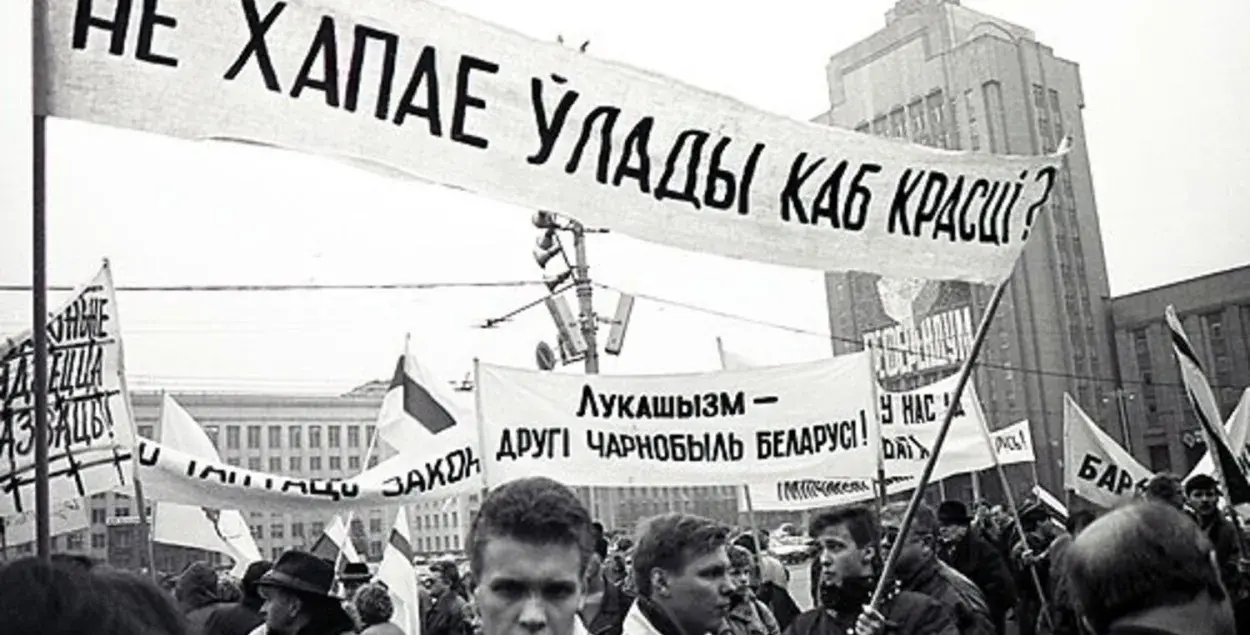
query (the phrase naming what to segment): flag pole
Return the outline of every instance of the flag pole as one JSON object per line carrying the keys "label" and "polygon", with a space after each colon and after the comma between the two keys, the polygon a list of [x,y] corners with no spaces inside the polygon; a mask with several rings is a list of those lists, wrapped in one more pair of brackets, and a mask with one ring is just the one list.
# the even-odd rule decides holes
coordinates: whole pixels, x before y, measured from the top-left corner
{"label": "flag pole", "polygon": [[[885,596],[885,591],[902,551],[919,505],[922,501],[941,453],[942,448],[952,423],[955,409],[947,407],[931,451],[931,455],[917,481],[903,518],[899,533],[886,558],[870,602],[872,610],[879,610]],[[973,366],[988,335],[992,319],[1011,280],[1010,274],[998,284],[990,298],[983,314],[966,358],[960,367],[951,399],[952,403],[958,403],[970,378]]]}
{"label": "flag pole", "polygon": [[47,314],[46,177],[46,119],[42,114],[43,98],[42,89],[46,79],[43,41],[46,30],[46,7],[44,2],[35,2],[32,6],[31,32],[32,50],[32,233],[33,270],[32,284],[34,367],[34,431],[36,543],[37,556],[50,561],[51,552],[48,438],[48,359]]}

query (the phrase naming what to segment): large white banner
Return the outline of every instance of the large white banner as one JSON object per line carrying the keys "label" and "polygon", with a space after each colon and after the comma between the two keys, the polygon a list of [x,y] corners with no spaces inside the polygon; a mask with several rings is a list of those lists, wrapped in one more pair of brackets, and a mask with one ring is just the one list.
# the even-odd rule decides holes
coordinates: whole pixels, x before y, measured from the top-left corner
{"label": "large white banner", "polygon": [[868,356],[862,353],[802,364],[710,373],[636,376],[570,375],[479,364],[476,384],[486,477],[491,485],[539,473],[576,486],[608,486],[739,485],[749,478],[798,473],[865,474],[875,468],[875,453],[869,442],[869,424],[873,411]]}
{"label": "large white banner", "polygon": [[1152,476],[1152,472],[1138,462],[1113,439],[1099,428],[1070,396],[1065,393],[1064,406],[1064,487],[1080,497],[1105,508],[1111,508],[1134,498],[1137,487]]}
{"label": "large white banner", "polygon": [[781,117],[658,75],[532,39],[422,0],[147,0],[37,1],[35,10],[46,12],[48,27],[38,65],[44,85],[35,107],[45,114],[187,138],[243,140],[366,163],[527,207],[546,209],[644,240],[737,258],[822,270],[856,270],[891,275],[994,283],[1008,275],[1055,182],[1061,156],[1017,157],[944,151]]}
{"label": "large white banner", "polygon": [[253,471],[196,456],[141,438],[137,452],[146,496],[152,499],[211,508],[280,512],[320,511],[330,514],[356,508],[409,504],[479,491],[483,486],[480,461],[474,443],[444,453],[422,452],[415,454],[401,453],[354,477],[347,479],[304,478]]}
{"label": "large white banner", "polygon": [[[123,378],[121,331],[111,274],[107,262],[91,282],[77,290],[48,320],[48,429],[49,498],[55,504],[131,485],[134,430]],[[0,516],[14,516],[34,509],[34,346],[31,332],[0,342]]]}
{"label": "large white banner", "polygon": [[[875,476],[861,477],[825,478],[795,478],[780,480],[766,485],[756,484],[750,486],[751,503],[754,509],[764,511],[793,511],[850,504],[875,499]],[[956,475],[992,468],[994,464],[987,451],[984,440],[978,431],[952,427],[945,442],[932,478],[932,483]],[[991,433],[994,449],[1000,463],[1006,465],[1031,462],[1035,460],[1029,422],[1022,421]],[[913,470],[907,474],[897,474],[891,470],[891,463],[887,461],[886,476],[888,494],[895,494],[913,490],[921,470]]]}

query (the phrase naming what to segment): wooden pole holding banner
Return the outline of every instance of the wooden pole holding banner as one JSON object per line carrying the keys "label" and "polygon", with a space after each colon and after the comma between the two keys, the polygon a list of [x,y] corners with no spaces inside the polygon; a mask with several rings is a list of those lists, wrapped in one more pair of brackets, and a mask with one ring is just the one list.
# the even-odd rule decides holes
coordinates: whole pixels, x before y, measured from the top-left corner
{"label": "wooden pole holding banner", "polygon": [[486,454],[487,442],[484,421],[482,414],[482,405],[480,375],[480,360],[476,356],[473,360],[474,415],[479,441],[479,451],[481,458],[483,483],[479,505],[484,504],[489,491],[489,480],[486,467],[488,463]]}
{"label": "wooden pole holding banner", "polygon": [[759,536],[760,534],[755,512],[753,505],[749,486],[743,484],[742,489],[747,510],[749,523],[757,559],[763,555]]}
{"label": "wooden pole holding banner", "polygon": [[48,437],[48,366],[46,248],[46,118],[40,114],[43,100],[43,86],[46,80],[43,42],[46,31],[46,5],[38,1],[31,6],[32,76],[32,274],[34,419],[34,461],[36,528],[36,552],[40,558],[51,560]]}
{"label": "wooden pole holding banner", "polygon": [[[155,582],[159,582],[159,576],[156,571],[154,534],[148,521],[147,506],[138,472],[137,451],[132,462],[132,473],[133,487],[138,513],[141,544],[145,545],[143,553],[150,576]],[[124,379],[124,361],[122,361],[122,386],[125,397],[125,406],[130,414],[129,420],[133,423],[134,419],[128,388]],[[162,390],[160,397],[159,420],[163,428],[165,409],[166,393]],[[133,438],[138,448],[137,431]],[[109,262],[105,259],[106,268]]]}
{"label": "wooden pole holding banner", "polygon": [[[918,479],[905,512],[900,531],[886,558],[869,606],[875,611],[879,611],[884,598],[884,594],[902,551],[919,505],[923,500],[926,489],[931,479],[953,419],[955,408],[947,408],[945,412],[931,451],[931,455]],[[970,378],[972,369],[990,329],[990,324],[1011,279],[1009,274],[995,289],[981,318],[967,357],[960,367],[951,398],[952,403],[958,403]]]}

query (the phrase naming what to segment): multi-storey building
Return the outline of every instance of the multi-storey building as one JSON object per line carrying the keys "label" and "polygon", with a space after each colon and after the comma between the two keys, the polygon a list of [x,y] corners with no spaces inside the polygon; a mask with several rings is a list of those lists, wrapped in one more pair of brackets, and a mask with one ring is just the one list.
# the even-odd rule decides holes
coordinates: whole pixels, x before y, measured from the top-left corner
{"label": "multi-storey building", "polygon": [[[373,445],[374,424],[387,385],[374,382],[341,396],[203,393],[181,393],[172,395],[204,429],[226,463],[254,470],[305,477],[347,478],[394,454],[384,443]],[[90,525],[86,530],[52,538],[54,550],[84,553],[123,568],[140,568],[146,543],[142,539],[133,497],[117,493],[105,493],[90,498]],[[469,505],[475,503],[476,495],[410,505],[408,512],[415,550],[429,556],[462,552],[469,522]],[[274,559],[285,549],[311,547],[331,517],[315,513],[272,513],[261,510],[243,510],[263,556]],[[371,560],[379,560],[396,513],[393,508],[364,508],[354,511],[351,532],[357,550]],[[221,555],[157,543],[154,556],[157,570],[175,573],[194,560],[222,561]],[[139,435],[159,440],[160,394],[139,392],[131,394]],[[14,547],[14,554],[30,553],[31,543]]]}
{"label": "multi-storey building", "polygon": [[[1070,392],[1095,419],[1103,422],[1113,383],[1106,308],[1109,290],[1082,121],[1083,98],[1078,64],[1057,56],[1028,29],[961,6],[956,0],[902,0],[888,13],[885,28],[833,55],[827,67],[831,108],[815,121],[942,148],[1001,154],[1037,154],[1055,151],[1065,136],[1073,140],[1046,214],[1041,216],[992,323],[974,379],[991,424],[998,428],[1026,418],[1032,423],[1037,459],[1034,475],[1024,468],[1011,471],[1018,490],[1031,486],[1034,478],[1052,491],[1062,491],[1062,397]],[[869,274],[833,272],[825,277],[834,355],[860,350],[864,341],[891,347],[877,362],[878,377],[887,389],[900,390],[926,384],[952,373],[964,359],[992,288],[956,282],[892,280]],[[952,495],[971,496],[966,478]],[[983,478],[991,496],[997,479]]]}
{"label": "multi-storey building", "polygon": [[1229,417],[1250,382],[1250,265],[1116,297],[1111,302],[1122,388],[1119,392],[1118,414],[1124,428],[1129,431],[1129,448],[1142,464],[1154,470],[1187,474],[1206,452],[1204,437],[1183,388],[1164,315],[1167,305],[1173,305],[1208,377],[1224,418]]}

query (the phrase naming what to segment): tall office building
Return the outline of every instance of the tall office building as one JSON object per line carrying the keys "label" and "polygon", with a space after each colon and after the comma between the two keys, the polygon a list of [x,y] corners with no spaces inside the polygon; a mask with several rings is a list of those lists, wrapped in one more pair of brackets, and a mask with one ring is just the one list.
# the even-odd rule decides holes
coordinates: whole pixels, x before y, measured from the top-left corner
{"label": "tall office building", "polygon": [[1130,435],[1132,452],[1142,464],[1153,470],[1187,474],[1206,452],[1204,436],[1183,388],[1164,315],[1167,305],[1173,305],[1206,373],[1224,418],[1229,417],[1250,384],[1250,266],[1244,266],[1113,298],[1112,308],[1119,363],[1125,386],[1120,395],[1119,414]]}
{"label": "tall office building", "polygon": [[[1066,135],[1074,141],[1048,206],[1020,260],[980,356],[975,385],[994,428],[1025,419],[1031,420],[1037,456],[1036,478],[1051,491],[1062,491],[1062,395],[1068,391],[1099,422],[1114,421],[1113,374],[1106,310],[1109,287],[1083,130],[1083,98],[1078,65],[1059,57],[1025,28],[962,6],[955,0],[902,0],[887,15],[884,29],[832,56],[827,68],[831,109],[815,121],[942,148],[1000,154],[1040,154],[1054,151]],[[864,341],[890,347],[877,362],[878,377],[887,389],[899,390],[927,384],[952,373],[964,359],[992,288],[964,283],[889,279],[858,273],[828,273],[826,281],[834,354],[860,350]],[[1011,470],[1018,490],[1032,485],[1028,470]],[[981,479],[992,494],[994,479]]]}

